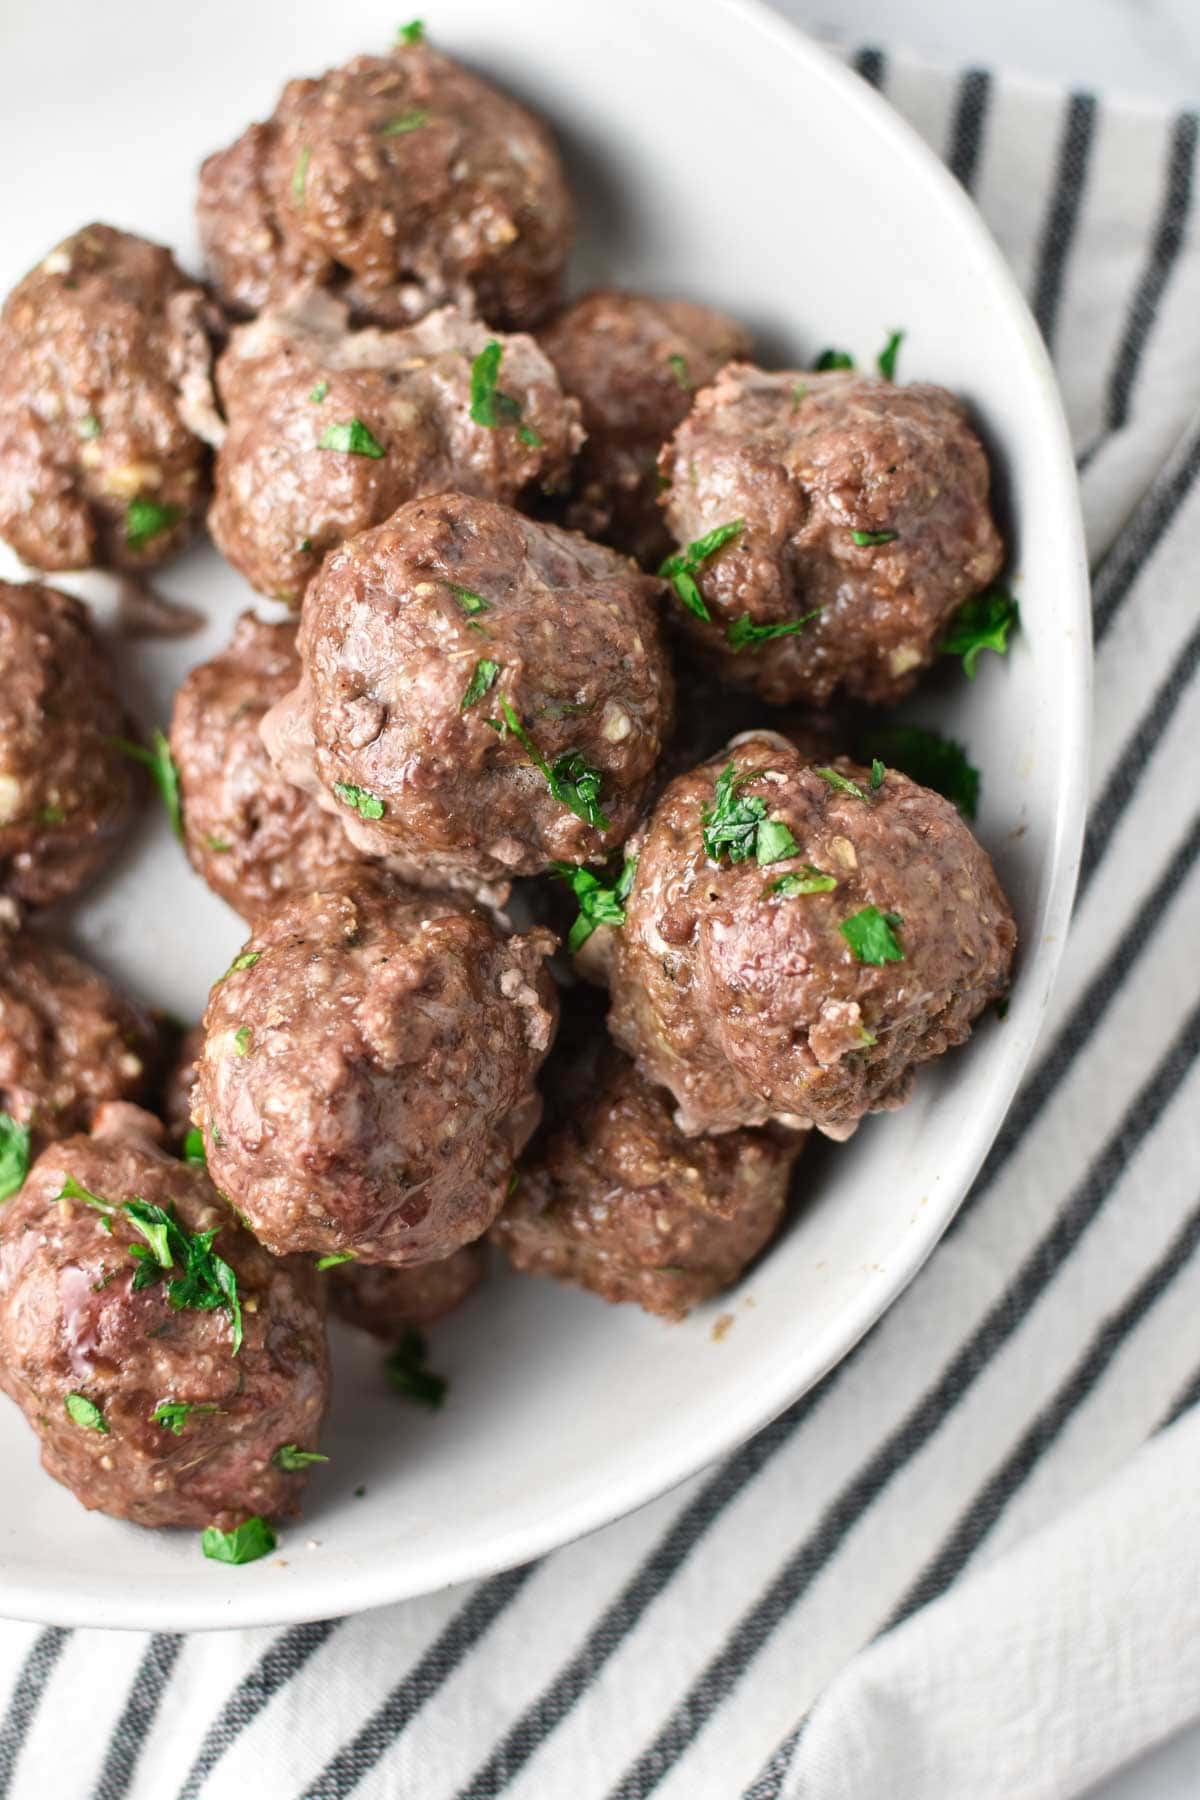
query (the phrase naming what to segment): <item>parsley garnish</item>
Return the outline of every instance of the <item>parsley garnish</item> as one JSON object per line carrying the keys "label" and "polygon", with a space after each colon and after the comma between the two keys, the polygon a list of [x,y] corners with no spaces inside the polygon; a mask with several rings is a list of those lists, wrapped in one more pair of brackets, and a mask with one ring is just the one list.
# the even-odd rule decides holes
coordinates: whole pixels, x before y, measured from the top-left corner
{"label": "parsley garnish", "polygon": [[202,1167],[207,1167],[206,1152],[202,1132],[193,1126],[188,1129],[183,1142],[181,1160],[190,1165]]}
{"label": "parsley garnish", "polygon": [[852,370],[855,366],[854,359],[849,353],[835,349],[829,348],[822,352],[814,364],[814,369],[819,372],[825,372],[833,370]]}
{"label": "parsley garnish", "polygon": [[424,110],[416,109],[399,116],[379,128],[379,135],[383,137],[392,137],[404,135],[418,129],[428,121],[429,113]]}
{"label": "parsley garnish", "polygon": [[277,1546],[277,1537],[270,1525],[261,1516],[255,1515],[242,1522],[231,1532],[225,1532],[214,1526],[206,1527],[201,1536],[201,1547],[205,1557],[225,1564],[244,1565],[270,1554]]}
{"label": "parsley garnish", "polygon": [[726,854],[731,864],[741,863],[753,855],[762,867],[799,853],[799,846],[784,822],[767,818],[766,802],[758,796],[742,797],[737,790],[747,782],[761,777],[763,771],[753,770],[738,775],[732,761],[715,781],[713,805],[701,811],[703,844],[707,855],[716,863]]}
{"label": "parsley garnish", "polygon": [[786,898],[798,897],[832,891],[837,887],[837,878],[820,870],[811,864],[805,863],[796,871],[787,872],[768,884],[764,891],[764,896],[777,893]]}
{"label": "parsley garnish", "polygon": [[465,711],[477,703],[490,690],[500,672],[500,666],[497,662],[487,659],[479,659],[476,663],[472,676],[460,703],[460,710]]}
{"label": "parsley garnish", "polygon": [[234,1034],[235,1053],[240,1057],[245,1057],[250,1051],[252,1040],[252,1034],[250,1026],[242,1025]]}
{"label": "parsley garnish", "polygon": [[693,386],[687,361],[681,354],[673,353],[666,358],[667,364],[680,388],[691,393]]}
{"label": "parsley garnish", "polygon": [[349,420],[330,424],[318,440],[318,449],[364,456],[373,459],[379,459],[385,456],[385,450],[362,421],[355,417]]}
{"label": "parsley garnish", "polygon": [[418,18],[398,28],[397,33],[397,42],[408,45],[424,41],[425,28],[424,21]]}
{"label": "parsley garnish", "polygon": [[793,621],[760,625],[754,623],[747,612],[727,627],[727,640],[735,652],[752,645],[798,633],[821,612],[823,608],[818,608]]}
{"label": "parsley garnish", "polygon": [[337,1266],[356,1260],[357,1252],[351,1249],[328,1253],[318,1258],[315,1265],[318,1272],[322,1272]]}
{"label": "parsley garnish", "polygon": [[874,905],[868,905],[841,922],[838,929],[860,962],[878,966],[891,962],[903,960],[903,952],[894,930],[902,924],[901,916],[893,912],[883,912]]}
{"label": "parsley garnish", "polygon": [[205,845],[213,853],[227,853],[232,850],[233,846],[229,840],[221,838],[213,834],[207,833],[203,836]]}
{"label": "parsley garnish", "polygon": [[491,610],[490,603],[477,593],[465,587],[450,584],[452,592],[463,611],[470,619],[477,615]]}
{"label": "parsley garnish", "polygon": [[766,866],[786,860],[798,854],[800,848],[789,828],[783,821],[768,819],[759,824],[755,844],[755,856],[759,866]]}
{"label": "parsley garnish", "polygon": [[578,915],[571,928],[567,942],[568,951],[573,954],[579,950],[599,925],[623,926],[626,916],[624,904],[631,890],[637,869],[637,857],[627,857],[616,883],[605,883],[592,870],[559,861],[551,863],[552,872],[570,886],[579,907]]}
{"label": "parsley garnish", "polygon": [[141,550],[154,538],[177,523],[182,516],[182,508],[172,504],[164,505],[144,497],[136,497],[129,504],[126,515],[126,544],[133,550]]}
{"label": "parsley garnish", "polygon": [[81,1427],[106,1435],[111,1432],[100,1408],[80,1393],[73,1392],[66,1395],[64,1403],[66,1412],[72,1422]]}
{"label": "parsley garnish", "polygon": [[871,765],[871,776],[870,785],[872,791],[876,791],[881,787],[886,775],[886,767],[884,762],[877,757],[873,757]]}
{"label": "parsley garnish", "polygon": [[211,1403],[192,1403],[167,1400],[159,1403],[151,1417],[151,1422],[170,1432],[177,1437],[182,1435],[187,1422],[192,1413],[209,1415],[218,1413],[221,1409]]}
{"label": "parsley garnish", "polygon": [[378,797],[361,787],[351,783],[335,782],[333,786],[333,792],[340,801],[366,819],[372,820],[381,818],[385,811],[384,802]]}
{"label": "parsley garnish", "polygon": [[871,531],[855,529],[850,532],[854,543],[859,547],[872,547],[886,544],[897,539],[899,535],[896,531],[890,530]]}
{"label": "parsley garnish", "polygon": [[77,427],[78,435],[85,440],[93,440],[101,434],[101,427],[98,418],[92,414],[88,414],[80,420]]}
{"label": "parsley garnish", "polygon": [[319,1453],[300,1450],[293,1443],[280,1446],[274,1453],[271,1460],[276,1467],[286,1472],[297,1472],[317,1463],[328,1463],[329,1457]]}
{"label": "parsley garnish", "polygon": [[311,147],[305,145],[299,152],[291,180],[291,190],[294,203],[298,206],[304,206],[307,173],[312,154]]}
{"label": "parsley garnish", "polygon": [[698,618],[708,621],[711,616],[695,580],[695,574],[712,555],[744,530],[744,521],[740,518],[715,528],[664,560],[658,571],[660,578],[669,580],[682,604]]}
{"label": "parsley garnish", "polygon": [[939,648],[943,654],[961,655],[964,670],[969,678],[974,679],[977,659],[983,650],[990,649],[1002,655],[1007,651],[1009,634],[1019,626],[1019,607],[1014,598],[1002,589],[992,589],[967,601],[959,610]]}
{"label": "parsley garnish", "polygon": [[510,731],[518,738],[543,776],[553,797],[584,822],[599,831],[608,831],[611,822],[598,805],[603,775],[578,751],[568,751],[559,756],[552,766],[548,763],[507,698],[502,695],[499,700],[504,720],[490,719],[486,722],[503,737]]}
{"label": "parsley garnish", "polygon": [[505,423],[518,424],[518,435],[522,442],[532,447],[541,447],[543,441],[536,431],[522,423],[522,405],[516,398],[500,390],[497,385],[504,347],[493,338],[472,362],[470,381],[470,417],[473,422],[491,430]]}
{"label": "parsley garnish", "polygon": [[970,764],[961,745],[934,732],[917,726],[897,724],[878,728],[870,734],[862,748],[870,752],[881,752],[886,762],[951,801],[966,818],[973,819],[976,815],[980,785],[980,772]]}
{"label": "parsley garnish", "polygon": [[809,391],[808,383],[794,383],[792,389],[792,399],[793,407],[798,407],[807,395]]}
{"label": "parsley garnish", "polygon": [[817,766],[814,771],[832,787],[839,791],[847,793],[863,801],[868,801],[868,796],[858,784],[842,775],[831,767]]}
{"label": "parsley garnish", "polygon": [[329,390],[329,382],[322,377],[309,393],[309,401],[315,404],[321,404],[327,397]]}
{"label": "parsley garnish", "polygon": [[905,335],[903,330],[894,330],[890,334],[884,348],[877,357],[877,365],[880,375],[888,381],[894,381],[899,350]]}
{"label": "parsley garnish", "polygon": [[8,1112],[0,1112],[0,1203],[5,1202],[22,1187],[29,1168],[31,1132],[28,1126],[20,1124]]}
{"label": "parsley garnish", "polygon": [[437,1410],[443,1405],[448,1387],[448,1381],[426,1367],[427,1348],[423,1335],[411,1329],[405,1332],[385,1363],[385,1374],[394,1391],[432,1410]]}
{"label": "parsley garnish", "polygon": [[234,973],[244,971],[253,967],[261,957],[262,952],[252,951],[244,951],[235,957],[229,967],[219,979],[221,983]]}
{"label": "parsley garnish", "polygon": [[179,778],[167,737],[159,728],[153,734],[150,748],[123,738],[109,740],[122,754],[146,767],[160,793],[174,835],[182,842],[184,836]]}

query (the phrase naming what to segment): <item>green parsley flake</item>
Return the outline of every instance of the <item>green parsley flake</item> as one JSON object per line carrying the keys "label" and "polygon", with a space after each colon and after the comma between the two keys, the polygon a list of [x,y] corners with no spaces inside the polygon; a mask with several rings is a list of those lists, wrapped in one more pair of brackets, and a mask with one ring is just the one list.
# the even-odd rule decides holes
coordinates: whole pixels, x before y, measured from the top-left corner
{"label": "green parsley flake", "polygon": [[187,1164],[200,1167],[207,1167],[206,1150],[202,1133],[198,1128],[191,1126],[184,1137],[180,1159]]}
{"label": "green parsley flake", "polygon": [[755,856],[759,866],[766,866],[786,860],[798,854],[800,848],[789,828],[782,820],[768,819],[759,824],[755,844]]}
{"label": "green parsley flake", "polygon": [[472,676],[460,703],[460,711],[466,711],[482,699],[494,684],[500,672],[500,666],[497,662],[487,659],[479,659],[476,663]]}
{"label": "green parsley flake", "polygon": [[315,404],[322,404],[329,392],[329,382],[322,377],[309,393],[309,401]]}
{"label": "green parsley flake", "polygon": [[397,33],[397,41],[405,46],[423,42],[425,34],[425,28],[424,21],[418,18],[398,28]]}
{"label": "green parsley flake", "polygon": [[470,618],[491,610],[490,603],[477,593],[465,587],[451,584],[451,590],[463,612]]}
{"label": "green parsley flake", "polygon": [[416,109],[396,117],[379,128],[379,135],[386,138],[406,135],[426,124],[430,116],[427,111]]}
{"label": "green parsley flake", "polygon": [[84,440],[93,440],[99,436],[101,432],[100,422],[94,414],[88,414],[80,420],[77,427],[78,435]]}
{"label": "green parsley flake", "polygon": [[385,450],[362,421],[354,417],[349,420],[330,424],[319,438],[317,448],[324,450],[363,456],[373,459],[383,458],[386,454]]}
{"label": "green parsley flake", "polygon": [[352,1248],[340,1251],[332,1252],[318,1258],[315,1265],[318,1272],[322,1272],[349,1262],[356,1260],[357,1253]]}
{"label": "green parsley flake", "polygon": [[819,372],[826,372],[836,370],[852,370],[855,366],[854,359],[849,353],[835,349],[829,348],[822,352],[814,364],[814,369]]}
{"label": "green parsley flake", "polygon": [[470,380],[470,417],[474,423],[490,430],[504,424],[517,424],[519,440],[532,447],[541,448],[543,441],[537,432],[522,422],[522,405],[516,398],[500,390],[497,384],[504,351],[498,340],[492,339],[472,362]]}
{"label": "green parsley flake", "polygon": [[969,678],[974,679],[978,657],[985,648],[1005,655],[1010,633],[1019,627],[1020,619],[1018,602],[1003,589],[992,589],[967,601],[959,610],[938,649],[944,654],[961,656],[964,670]]}
{"label": "green parsley flake", "polygon": [[234,848],[230,841],[212,834],[207,833],[203,836],[206,848],[215,853],[228,853]]}
{"label": "green parsley flake", "polygon": [[868,801],[868,796],[858,784],[842,775],[832,767],[818,766],[813,770],[833,788],[864,801]]}
{"label": "green parsley flake", "polygon": [[64,1403],[67,1416],[78,1426],[105,1435],[110,1435],[110,1428],[100,1408],[82,1394],[73,1392],[66,1395]]}
{"label": "green parsley flake", "polygon": [[378,797],[361,787],[351,783],[337,782],[333,785],[334,794],[343,804],[356,811],[365,819],[373,820],[381,818],[385,811],[384,802]]}
{"label": "green parsley flake", "polygon": [[214,1526],[206,1527],[201,1536],[201,1545],[204,1556],[211,1560],[237,1566],[252,1562],[272,1553],[277,1547],[277,1537],[270,1525],[260,1516],[255,1515],[242,1522],[231,1532],[225,1532]]}
{"label": "green parsley flake", "polygon": [[145,497],[135,497],[127,508],[125,536],[128,547],[133,550],[142,550],[156,537],[176,524],[183,515],[183,509],[177,505],[170,504],[164,505]]}
{"label": "green parsley flake", "polygon": [[666,358],[667,364],[680,388],[686,392],[692,392],[693,386],[688,365],[685,357],[677,353],[672,353]]}
{"label": "green parsley flake", "polygon": [[865,754],[880,753],[887,764],[902,771],[915,781],[939,793],[952,802],[966,819],[976,817],[980,787],[980,773],[969,761],[961,745],[934,732],[915,725],[898,724],[876,728],[860,746]]}
{"label": "green parsley flake", "polygon": [[427,1348],[423,1335],[411,1329],[405,1332],[385,1363],[385,1373],[392,1390],[431,1410],[441,1409],[449,1386],[447,1380],[426,1367]]}
{"label": "green parsley flake", "polygon": [[817,608],[796,620],[762,625],[755,624],[748,613],[742,615],[727,628],[727,641],[736,653],[747,647],[801,632],[807,624],[817,617],[823,609]]}
{"label": "green parsley flake", "polygon": [[8,1112],[0,1111],[0,1204],[6,1201],[22,1187],[29,1168],[31,1135],[29,1127],[18,1122]]}
{"label": "green parsley flake", "polygon": [[808,384],[800,382],[793,385],[792,390],[792,402],[794,407],[798,407],[807,395],[809,391]]}
{"label": "green parsley flake", "polygon": [[323,1454],[298,1449],[293,1443],[280,1446],[274,1453],[271,1460],[276,1467],[286,1472],[297,1472],[315,1464],[329,1462],[329,1457]]}
{"label": "green parsley flake", "polygon": [[637,868],[637,857],[627,857],[616,883],[605,883],[592,870],[559,861],[551,863],[551,871],[570,886],[579,907],[578,915],[571,928],[567,942],[568,952],[575,954],[601,924],[618,928],[626,922],[624,903],[631,891]]}
{"label": "green parsley flake", "polygon": [[711,616],[695,579],[695,573],[719,550],[742,533],[745,522],[740,518],[716,527],[663,561],[658,570],[660,578],[669,580],[682,604],[695,616],[708,622]]}
{"label": "green parsley flake", "polygon": [[898,354],[905,335],[904,330],[894,330],[890,334],[884,348],[877,357],[877,366],[880,374],[886,381],[894,381]]}
{"label": "green parsley flake", "polygon": [[252,1034],[250,1026],[242,1025],[234,1034],[234,1042],[236,1054],[240,1057],[245,1057],[249,1052],[252,1042]]}
{"label": "green parsley flake", "polygon": [[748,782],[763,777],[763,770],[749,770],[738,776],[735,765],[731,761],[714,783],[714,805],[701,811],[703,844],[707,855],[716,863],[726,855],[731,865],[746,861],[753,855],[761,867],[798,855],[799,847],[785,822],[768,818],[766,802],[758,796],[742,796],[738,790]]}
{"label": "green parsley flake", "polygon": [[182,842],[184,836],[180,787],[178,771],[172,755],[167,737],[159,728],[153,732],[150,748],[123,738],[110,739],[113,746],[128,758],[141,764],[148,769],[162,799],[174,835]]}
{"label": "green parsley flake", "polygon": [[182,1436],[185,1427],[192,1414],[211,1415],[222,1411],[213,1403],[192,1403],[168,1400],[159,1403],[151,1417],[151,1422],[170,1432],[177,1437]]}
{"label": "green parsley flake", "polygon": [[217,985],[229,978],[232,974],[250,969],[260,960],[262,952],[254,951],[244,951],[235,957],[229,967],[219,979]]}
{"label": "green parsley flake", "polygon": [[894,932],[902,923],[901,915],[891,912],[884,912],[874,905],[868,905],[841,922],[838,929],[860,962],[876,966],[903,960],[905,955]]}
{"label": "green parsley flake", "polygon": [[896,540],[899,535],[896,531],[890,530],[871,531],[855,529],[850,532],[854,543],[859,547],[871,547],[883,545]]}
{"label": "green parsley flake", "polygon": [[833,891],[837,886],[837,878],[820,870],[811,864],[805,863],[796,871],[789,871],[769,883],[764,891],[764,896],[778,893],[782,898],[792,898]]}
{"label": "green parsley flake", "polygon": [[291,180],[291,190],[294,203],[298,206],[304,206],[307,175],[312,153],[310,146],[303,146],[299,152]]}
{"label": "green parsley flake", "polygon": [[611,822],[598,805],[603,776],[579,751],[568,751],[559,756],[552,765],[548,764],[507,697],[502,695],[500,701],[503,720],[490,719],[486,722],[504,738],[511,731],[520,741],[543,776],[553,797],[585,823],[601,832],[609,830]]}
{"label": "green parsley flake", "polygon": [[886,767],[884,762],[877,757],[873,757],[871,765],[871,778],[870,785],[872,791],[876,791],[881,787],[886,775]]}

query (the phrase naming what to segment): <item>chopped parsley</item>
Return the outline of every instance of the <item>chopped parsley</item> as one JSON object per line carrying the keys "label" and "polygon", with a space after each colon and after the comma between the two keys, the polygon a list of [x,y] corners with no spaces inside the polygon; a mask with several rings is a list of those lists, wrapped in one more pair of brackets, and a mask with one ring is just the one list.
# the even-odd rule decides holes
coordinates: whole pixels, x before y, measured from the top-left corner
{"label": "chopped parsley", "polygon": [[744,528],[744,520],[739,518],[715,528],[664,560],[658,571],[660,578],[669,580],[682,604],[696,617],[708,621],[712,617],[695,581],[695,574],[707,560],[726,544],[740,535]]}
{"label": "chopped parsley", "polygon": [[130,549],[141,550],[157,536],[175,525],[183,515],[183,510],[180,506],[171,504],[164,505],[145,497],[135,497],[127,508],[125,534],[126,542]]}
{"label": "chopped parsley", "polygon": [[330,424],[318,440],[319,449],[363,456],[373,459],[383,458],[386,452],[365,424],[355,416],[349,420]]}
{"label": "chopped parsley", "polygon": [[854,544],[859,547],[872,547],[886,544],[896,540],[899,535],[896,531],[890,530],[868,531],[854,528],[851,533]]}
{"label": "chopped parsley", "polygon": [[320,1453],[301,1450],[294,1444],[286,1444],[277,1448],[271,1459],[276,1467],[286,1472],[298,1472],[314,1464],[329,1462],[329,1457]]}
{"label": "chopped parsley", "polygon": [[752,645],[798,633],[821,612],[823,608],[817,608],[795,620],[764,625],[755,624],[748,613],[742,615],[727,628],[727,640],[735,652]]}
{"label": "chopped parsley", "polygon": [[228,853],[234,848],[230,841],[207,832],[204,837],[205,846],[214,853]]}
{"label": "chopped parsley", "polygon": [[5,1202],[22,1187],[29,1169],[31,1133],[28,1126],[21,1124],[8,1113],[0,1110],[0,1203]]}
{"label": "chopped parsley", "polygon": [[100,422],[94,414],[88,414],[80,420],[77,427],[78,435],[84,440],[92,440],[99,436],[101,432]]}
{"label": "chopped parsley", "polygon": [[207,1167],[206,1150],[202,1133],[197,1127],[193,1126],[188,1129],[183,1142],[181,1160],[190,1165],[202,1167]]}
{"label": "chopped parsley", "polygon": [[329,392],[329,382],[322,377],[309,393],[309,401],[315,404],[322,404]]}
{"label": "chopped parsley", "polygon": [[39,823],[53,826],[64,823],[67,815],[63,808],[59,804],[50,803],[41,807],[38,812]]}
{"label": "chopped parsley", "polygon": [[100,1408],[80,1393],[74,1392],[66,1394],[64,1402],[65,1410],[72,1422],[81,1427],[105,1435],[110,1435],[110,1428]]}
{"label": "chopped parsley", "polygon": [[880,752],[887,763],[951,801],[966,818],[973,819],[977,810],[980,786],[980,772],[971,765],[961,745],[934,732],[914,725],[896,724],[878,728],[869,734],[862,747],[866,753]]}
{"label": "chopped parsley", "polygon": [[500,672],[500,664],[489,659],[478,659],[471,678],[459,705],[462,712],[468,710],[486,695],[495,682]]}
{"label": "chopped parsley", "polygon": [[826,372],[836,370],[852,370],[855,366],[854,358],[848,353],[833,348],[829,348],[822,352],[814,364],[814,369],[819,372]]}
{"label": "chopped parsley", "polygon": [[206,1527],[201,1536],[201,1547],[206,1558],[226,1564],[238,1566],[252,1562],[272,1553],[277,1548],[277,1537],[270,1525],[260,1516],[254,1515],[242,1522],[231,1532],[225,1532],[214,1526]]}
{"label": "chopped parsley", "polygon": [[418,18],[402,26],[397,29],[397,42],[406,45],[411,45],[424,41],[425,31],[424,21]]}
{"label": "chopped parsley", "polygon": [[626,922],[624,903],[631,891],[637,868],[637,857],[626,857],[620,875],[614,883],[606,883],[590,869],[559,861],[551,863],[552,872],[571,887],[579,908],[578,916],[571,928],[567,942],[568,951],[574,955],[601,924],[619,928]]}
{"label": "chopped parsley", "polygon": [[252,1042],[252,1034],[250,1026],[242,1025],[234,1034],[234,1042],[236,1054],[240,1057],[245,1057],[249,1052]]}
{"label": "chopped parsley", "polygon": [[820,870],[811,864],[805,863],[796,871],[789,871],[769,883],[764,891],[764,896],[777,893],[783,898],[792,898],[833,891],[838,885],[835,877]]}
{"label": "chopped parsley", "polygon": [[315,1266],[319,1273],[355,1260],[357,1253],[352,1249],[330,1252],[318,1258]]}
{"label": "chopped parsley", "polygon": [[359,813],[364,819],[373,820],[381,818],[386,810],[382,800],[367,790],[355,784],[336,781],[333,785],[333,793],[343,804]]}
{"label": "chopped parsley", "polygon": [[881,787],[886,775],[886,765],[879,757],[873,757],[871,765],[871,775],[870,786],[872,791],[876,791]]}
{"label": "chopped parsley", "polygon": [[312,153],[311,147],[305,146],[300,149],[293,171],[291,182],[291,190],[294,203],[298,206],[304,206],[307,175]]}
{"label": "chopped parsley", "polygon": [[681,354],[673,353],[666,358],[667,364],[680,388],[686,392],[692,392],[693,385],[687,361]]}
{"label": "chopped parsley", "polygon": [[517,424],[519,440],[532,447],[541,447],[543,441],[537,432],[522,422],[522,405],[516,398],[500,390],[497,384],[504,351],[499,341],[492,339],[472,362],[470,378],[470,417],[474,423],[492,430],[503,424]]}
{"label": "chopped parsley", "polygon": [[798,853],[799,847],[784,821],[768,819],[766,802],[759,796],[743,796],[738,791],[745,783],[761,777],[763,770],[751,770],[739,775],[731,761],[715,782],[713,806],[701,810],[703,844],[707,855],[718,864],[725,854],[732,865],[745,861],[753,855],[761,866],[768,866]]}
{"label": "chopped parsley", "polygon": [[792,388],[792,402],[794,407],[798,407],[807,395],[809,391],[808,384],[802,382],[800,383],[795,383]]}
{"label": "chopped parsley", "polygon": [[159,1403],[151,1417],[151,1422],[170,1432],[177,1437],[181,1437],[191,1414],[210,1415],[222,1410],[212,1403],[193,1403],[167,1400]]}
{"label": "chopped parsley", "polygon": [[405,135],[422,127],[428,120],[430,115],[427,110],[415,109],[393,119],[379,128],[379,135],[386,138]]}
{"label": "chopped parsley", "polygon": [[836,790],[850,795],[864,801],[868,801],[868,795],[859,785],[829,766],[817,766],[814,772]]}
{"label": "chopped parsley", "polygon": [[410,1328],[403,1335],[385,1363],[385,1374],[392,1389],[407,1398],[432,1410],[440,1409],[444,1402],[448,1388],[447,1380],[429,1369],[426,1364],[427,1348],[423,1335]]}
{"label": "chopped parsley", "polygon": [[960,608],[939,648],[943,654],[961,656],[964,670],[968,678],[974,679],[978,657],[983,650],[990,649],[1000,654],[1007,653],[1009,634],[1020,626],[1018,602],[1005,591],[997,588],[973,597]]}
{"label": "chopped parsley", "polygon": [[553,797],[584,822],[600,832],[607,831],[611,823],[598,804],[603,775],[578,751],[565,752],[549,765],[506,696],[501,695],[500,702],[503,720],[490,719],[486,722],[503,737],[510,731],[518,738],[543,776]]}
{"label": "chopped parsley", "polygon": [[490,603],[477,593],[465,587],[451,584],[451,591],[464,613],[471,618],[491,610]]}
{"label": "chopped parsley", "polygon": [[244,971],[253,967],[261,958],[261,952],[251,950],[242,952],[234,958],[229,967],[219,979],[221,983],[234,973]]}
{"label": "chopped parsley", "polygon": [[877,359],[877,366],[880,374],[885,380],[894,381],[895,377],[898,354],[905,335],[904,330],[892,330],[884,347]]}
{"label": "chopped parsley", "polygon": [[860,962],[877,966],[905,959],[904,955],[895,931],[902,923],[901,915],[891,912],[884,912],[872,904],[840,922],[839,930]]}
{"label": "chopped parsley", "polygon": [[122,754],[146,767],[159,791],[174,835],[182,842],[184,836],[181,797],[178,770],[173,758],[167,737],[159,728],[153,734],[150,747],[122,738],[109,740]]}
{"label": "chopped parsley", "polygon": [[755,856],[759,866],[766,866],[786,860],[798,854],[800,848],[789,828],[783,821],[768,819],[759,824],[755,844]]}

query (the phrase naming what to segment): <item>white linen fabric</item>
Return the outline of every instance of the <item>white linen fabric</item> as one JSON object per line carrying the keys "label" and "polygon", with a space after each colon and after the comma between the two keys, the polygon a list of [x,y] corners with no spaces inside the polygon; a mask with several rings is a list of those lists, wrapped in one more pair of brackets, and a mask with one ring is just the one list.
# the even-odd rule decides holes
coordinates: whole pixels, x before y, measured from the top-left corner
{"label": "white linen fabric", "polygon": [[1195,115],[1143,110],[979,70],[953,74],[869,50],[856,62],[915,123],[973,192],[1026,289],[1056,360],[1079,455],[1095,577],[1098,713],[1091,801],[1076,922],[1040,1052],[986,1165],[947,1238],[905,1296],[822,1385],[727,1461],[637,1514],[528,1568],[367,1616],[294,1628],[179,1637],[0,1626],[0,1800],[294,1800],[560,1800],[842,1800],[1033,1799],[1074,1794],[1199,1710],[1196,1466],[1200,1391],[1200,1013],[1198,963],[1200,812],[1200,288]]}

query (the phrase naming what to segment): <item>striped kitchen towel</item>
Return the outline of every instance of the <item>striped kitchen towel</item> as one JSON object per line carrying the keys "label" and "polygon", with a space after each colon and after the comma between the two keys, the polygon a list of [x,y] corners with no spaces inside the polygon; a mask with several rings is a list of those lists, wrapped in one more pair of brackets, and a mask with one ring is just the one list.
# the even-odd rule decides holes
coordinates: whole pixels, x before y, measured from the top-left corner
{"label": "striped kitchen towel", "polygon": [[[960,1603],[1011,1615],[1014,1592],[1043,1595],[1080,1562],[1054,1547],[1109,1543],[1110,1485],[1196,1454],[1200,1378],[1200,1004],[1198,1000],[1200,657],[1200,299],[1195,115],[1136,108],[975,70],[957,75],[870,51],[858,65],[916,124],[975,195],[1028,292],[1058,365],[1082,471],[1095,580],[1097,730],[1090,810],[1073,935],[1039,1055],[961,1215],[912,1288],[826,1382],[726,1462],[634,1516],[529,1568],[367,1616],[269,1632],[136,1636],[0,1625],[0,1800],[222,1800],[405,1796],[413,1800],[730,1800],[853,1794],[860,1800],[932,1793],[959,1800],[1000,1790],[983,1782],[914,1786],[887,1734],[908,1749],[929,1721],[909,1716],[914,1636],[927,1673],[948,1656],[947,1707],[962,1693]],[[1014,1800],[1073,1793],[1103,1770],[1069,1755],[1030,1761],[1002,1790]],[[1172,1672],[1143,1652],[1144,1725],[1111,1754],[1130,1754],[1180,1721],[1161,1701]],[[1121,1662],[1122,1620],[1100,1616],[1087,1643]],[[1181,1548],[1177,1585],[1185,1602],[1198,1577]],[[849,1782],[837,1746],[868,1758]],[[1070,1703],[1061,1681],[1044,1695],[1048,1712]]]}

